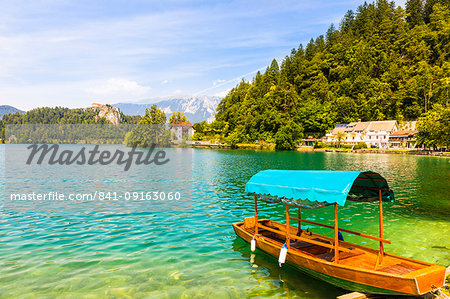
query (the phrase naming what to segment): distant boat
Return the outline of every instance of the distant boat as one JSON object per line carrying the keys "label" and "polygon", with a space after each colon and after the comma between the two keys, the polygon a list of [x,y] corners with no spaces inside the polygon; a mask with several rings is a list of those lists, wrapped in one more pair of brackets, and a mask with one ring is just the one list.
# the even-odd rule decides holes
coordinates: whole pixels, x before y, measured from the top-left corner
{"label": "distant boat", "polygon": [[[254,196],[255,216],[233,224],[236,234],[251,244],[252,250],[257,248],[279,259],[280,265],[286,263],[312,276],[344,289],[368,293],[392,295],[422,295],[443,286],[445,279],[445,267],[390,254],[384,251],[384,243],[392,244],[383,237],[382,201],[394,201],[394,194],[383,177],[377,173],[369,171],[312,171],[266,170],[258,173],[252,177],[246,185],[246,193]],[[346,200],[362,202],[379,201],[379,237],[363,234],[338,227],[338,205],[345,205]],[[267,219],[258,219],[257,206],[258,199],[268,202],[283,202],[286,207],[286,225]],[[334,226],[322,224],[301,218],[301,208],[319,208],[334,204]],[[373,249],[343,241],[340,231],[379,241],[379,250]],[[302,229],[301,222],[334,229],[334,239]],[[298,217],[292,217],[289,210],[292,206],[298,208]],[[290,219],[299,222],[297,227],[291,226]]]}

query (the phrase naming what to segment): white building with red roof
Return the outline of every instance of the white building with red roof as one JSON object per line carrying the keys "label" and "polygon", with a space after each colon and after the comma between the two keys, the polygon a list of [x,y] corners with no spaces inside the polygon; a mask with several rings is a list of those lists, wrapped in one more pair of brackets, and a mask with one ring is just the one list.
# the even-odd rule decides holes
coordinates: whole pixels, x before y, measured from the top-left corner
{"label": "white building with red roof", "polygon": [[[339,124],[329,133],[325,136],[327,143],[335,143],[339,141],[345,144],[357,144],[363,141],[369,147],[376,146],[374,147],[385,148],[389,147],[389,137],[397,131],[399,130],[399,126],[396,120],[376,121],[363,122],[359,120],[356,122],[352,122],[348,124]],[[338,140],[340,136],[343,140]]]}
{"label": "white building with red roof", "polygon": [[182,122],[178,123],[175,123],[169,124],[170,129],[173,133],[175,137],[174,142],[175,143],[180,143],[183,139],[187,141],[190,141],[194,133],[194,129],[191,123],[189,122]]}

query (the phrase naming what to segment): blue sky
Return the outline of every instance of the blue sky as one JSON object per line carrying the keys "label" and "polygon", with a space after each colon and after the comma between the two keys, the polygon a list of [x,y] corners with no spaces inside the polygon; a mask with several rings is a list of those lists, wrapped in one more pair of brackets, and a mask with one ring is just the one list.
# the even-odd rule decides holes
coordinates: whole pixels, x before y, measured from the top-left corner
{"label": "blue sky", "polygon": [[42,106],[87,107],[93,102],[110,103],[121,102],[151,102],[154,98],[184,95],[224,95],[242,78],[251,79],[257,70],[264,70],[273,58],[280,60],[301,43],[306,44],[310,38],[323,34],[332,23],[338,26],[340,20],[348,9],[356,9],[363,1],[182,1],[175,0],[155,1],[112,0],[106,1],[62,0],[0,1],[0,104],[8,104],[24,110]]}

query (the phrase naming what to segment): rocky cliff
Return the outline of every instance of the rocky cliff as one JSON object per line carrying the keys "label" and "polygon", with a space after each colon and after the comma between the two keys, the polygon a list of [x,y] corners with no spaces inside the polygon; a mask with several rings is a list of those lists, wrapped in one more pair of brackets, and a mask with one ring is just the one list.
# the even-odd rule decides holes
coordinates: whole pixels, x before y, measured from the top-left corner
{"label": "rocky cliff", "polygon": [[104,105],[104,104],[93,103],[91,108],[89,109],[95,110],[93,111],[98,111],[98,115],[96,116],[96,120],[99,118],[104,118],[114,125],[118,125],[121,121],[120,111],[118,107],[112,107],[114,106],[108,104]]}

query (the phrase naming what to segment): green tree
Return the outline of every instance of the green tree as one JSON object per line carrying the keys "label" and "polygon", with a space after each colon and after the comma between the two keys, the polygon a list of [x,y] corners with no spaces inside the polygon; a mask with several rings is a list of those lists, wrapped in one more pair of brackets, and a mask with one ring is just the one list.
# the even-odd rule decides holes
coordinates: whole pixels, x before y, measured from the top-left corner
{"label": "green tree", "polygon": [[200,133],[201,134],[205,132],[209,127],[209,124],[205,121],[201,121],[203,122],[196,123],[195,122],[193,126],[196,133]]}
{"label": "green tree", "polygon": [[170,146],[171,142],[171,132],[166,125],[166,115],[162,110],[158,109],[156,105],[152,105],[151,107],[146,109],[145,114],[139,122],[137,126],[130,132],[126,134],[125,139],[126,146],[146,147],[150,147],[154,145],[165,147]]}
{"label": "green tree", "polygon": [[338,132],[336,135],[336,138],[338,142],[338,147],[340,147],[342,142],[345,138],[346,134],[342,132]]}
{"label": "green tree", "polygon": [[232,148],[237,148],[237,144],[242,142],[246,139],[245,138],[244,134],[240,131],[234,131],[226,138],[226,142],[231,145]]}
{"label": "green tree", "polygon": [[174,124],[185,123],[189,121],[183,112],[173,112],[169,119],[168,123],[170,124]]}
{"label": "green tree", "polygon": [[424,22],[424,12],[423,1],[421,0],[408,0],[406,3],[406,11],[407,17],[406,19],[410,27],[412,27],[423,24]]}
{"label": "green tree", "polygon": [[[223,98],[217,109],[215,130],[225,137],[233,135],[233,141],[237,136],[247,142],[257,139],[278,140],[279,148],[291,148],[292,140],[286,127],[289,120],[301,126],[305,134],[317,136],[323,134],[337,123],[347,123],[358,120],[416,119],[436,104],[447,105],[449,96],[450,52],[450,7],[448,0],[429,0],[424,4],[419,0],[408,0],[406,11],[386,0],[379,0],[373,3],[365,3],[357,8],[356,12],[348,11],[338,29],[331,25],[325,35],[310,40],[305,49],[302,45],[290,52],[279,65],[274,59],[264,73],[258,72],[251,82],[242,81]],[[429,15],[429,21],[424,22],[424,14]]]}
{"label": "green tree", "polygon": [[298,124],[290,120],[286,125],[282,126],[275,135],[275,148],[278,150],[292,150],[297,147],[300,140],[303,136],[303,128]]}
{"label": "green tree", "polygon": [[137,123],[139,124],[165,124],[167,119],[165,113],[161,110],[157,108],[157,105],[153,104],[150,108],[146,108],[145,113],[145,114],[142,119]]}
{"label": "green tree", "polygon": [[450,148],[450,106],[445,106],[438,104],[433,105],[433,109],[426,113],[419,119],[418,126],[419,131],[417,135],[417,140],[419,144],[422,144],[428,147],[434,147],[432,148],[441,147]]}

